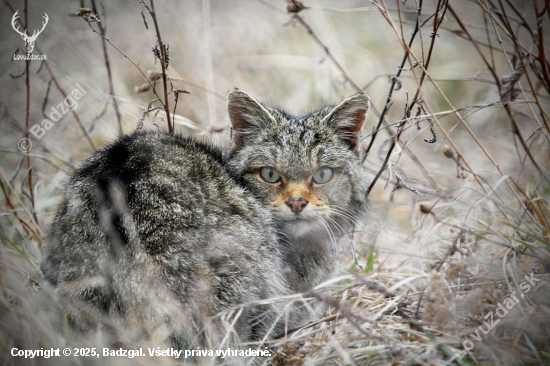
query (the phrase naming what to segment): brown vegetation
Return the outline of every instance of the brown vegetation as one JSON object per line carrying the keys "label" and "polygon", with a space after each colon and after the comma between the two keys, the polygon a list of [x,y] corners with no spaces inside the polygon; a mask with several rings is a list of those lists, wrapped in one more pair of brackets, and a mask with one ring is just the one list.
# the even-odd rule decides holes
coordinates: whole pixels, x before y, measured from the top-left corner
{"label": "brown vegetation", "polygon": [[[0,263],[0,364],[146,364],[173,363],[174,358],[13,358],[11,348],[102,347],[101,339],[78,339],[65,325],[51,322],[55,304],[45,303],[40,289],[42,248],[64,182],[79,160],[120,133],[142,128],[164,128],[226,144],[228,129],[224,94],[234,86],[289,107],[291,111],[336,101],[363,90],[371,97],[372,111],[363,128],[364,165],[372,175],[370,216],[352,234],[354,251],[344,242],[340,250],[348,252],[347,273],[307,293],[296,294],[289,302],[325,301],[330,307],[325,317],[282,338],[266,341],[274,356],[261,361],[277,365],[334,364],[368,365],[407,364],[476,365],[550,364],[550,174],[550,67],[549,58],[550,0],[392,1],[269,1],[213,2],[209,1],[124,3],[93,1],[40,3],[3,0],[2,24],[7,24],[18,9],[22,29],[37,27],[45,10],[51,20],[36,42],[35,54],[47,54],[47,61],[2,62],[0,177],[2,191]],[[41,139],[34,139],[30,128],[48,119],[52,109],[69,96],[76,82],[87,92],[74,109],[52,124]],[[2,37],[5,53],[24,44],[13,29],[4,26]],[[31,140],[33,150],[17,143],[23,137]]]}

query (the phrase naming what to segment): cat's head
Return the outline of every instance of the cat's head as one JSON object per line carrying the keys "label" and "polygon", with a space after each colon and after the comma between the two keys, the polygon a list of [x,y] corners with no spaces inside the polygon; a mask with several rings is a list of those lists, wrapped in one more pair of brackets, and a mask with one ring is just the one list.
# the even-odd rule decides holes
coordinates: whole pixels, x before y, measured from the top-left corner
{"label": "cat's head", "polygon": [[327,107],[301,117],[295,117],[274,108],[261,104],[248,94],[235,88],[228,96],[228,111],[232,125],[229,165],[234,174],[242,178],[254,193],[269,204],[276,217],[282,221],[289,232],[295,236],[305,235],[308,231],[332,222],[349,221],[366,209],[366,197],[367,183],[360,162],[358,150],[362,126],[365,120],[369,106],[369,98],[364,94],[356,94],[335,107]]}

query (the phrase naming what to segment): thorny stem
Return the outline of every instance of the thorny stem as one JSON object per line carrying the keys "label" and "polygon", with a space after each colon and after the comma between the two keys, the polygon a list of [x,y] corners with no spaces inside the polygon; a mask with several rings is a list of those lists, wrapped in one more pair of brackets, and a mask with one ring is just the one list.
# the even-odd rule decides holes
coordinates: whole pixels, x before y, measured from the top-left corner
{"label": "thorny stem", "polygon": [[[548,131],[550,131],[547,121],[547,118],[535,92],[536,90],[534,87],[526,67],[525,63],[523,59],[523,54],[520,49],[520,46],[516,37],[514,33],[511,33],[510,37],[514,43],[515,46],[518,53],[518,57],[522,65],[524,72],[525,70],[525,75],[530,86],[534,93],[534,97],[540,110],[540,114],[545,125]],[[506,23],[511,30],[511,25],[505,11],[504,7],[501,0],[499,0],[503,13]]]}
{"label": "thorny stem", "polygon": [[[364,91],[364,89],[358,89],[357,84],[353,82],[348,75],[337,61],[330,52],[330,50],[324,45],[307,24],[301,17],[302,23],[320,46],[324,48],[330,58],[340,70],[343,74],[346,79],[350,81],[351,84],[354,85],[357,91]],[[436,184],[432,177],[431,177],[418,158],[408,149],[406,149],[407,153],[411,158],[419,167],[434,186],[436,186]],[[270,5],[266,3],[262,0],[257,0],[275,9],[280,12],[285,12],[281,10]],[[428,17],[420,27],[421,27],[430,20],[432,16]],[[381,121],[384,122],[384,116],[382,113],[381,117]],[[377,112],[374,104],[372,107],[375,112]],[[373,4],[376,5],[380,10],[380,6],[377,4]],[[308,9],[308,7],[304,7],[303,9]],[[399,140],[398,143],[402,144]],[[296,14],[293,16],[297,16]]]}
{"label": "thorny stem", "polygon": [[[403,70],[408,57],[409,50],[407,49],[400,65],[397,73],[393,79],[392,77],[392,82],[384,108],[382,111],[379,121],[369,143],[369,144],[364,153],[362,161],[364,163],[371,149],[377,134],[384,119],[384,118],[388,111],[395,86]],[[418,13],[416,24],[414,31],[409,42],[409,48],[411,47],[416,36],[420,28],[419,18],[421,13],[422,5],[422,0],[419,0]]]}
{"label": "thorny stem", "polygon": [[[431,37],[432,38],[430,46],[427,57],[424,63],[422,68],[423,72],[418,85],[415,95],[412,100],[410,107],[411,109],[417,102],[418,104],[422,85],[426,75],[427,71],[426,71],[429,65],[433,51],[433,48],[435,44],[435,40],[438,36],[437,32],[439,27],[443,21],[447,9],[449,5],[447,0],[444,5],[445,5],[442,15],[438,20],[438,15],[441,8],[441,0],[438,0],[437,6],[436,10],[434,14],[435,16],[433,30]],[[407,56],[411,56],[409,52],[407,52]]]}
{"label": "thorny stem", "polygon": [[[427,170],[420,161],[403,142],[399,140],[398,142],[403,149],[420,169],[424,174],[433,186],[433,187],[437,187],[436,183]],[[389,126],[388,125],[385,120],[386,115],[388,110],[391,106],[391,94],[390,96],[389,103],[385,105],[385,111],[382,113],[377,112],[376,108],[373,104],[372,108],[380,117],[380,119],[376,129],[373,132],[373,134],[377,133],[380,129],[381,124],[384,123],[385,126]],[[402,62],[398,76],[400,76],[400,72],[403,70],[405,62],[408,58],[408,54],[405,54]],[[392,87],[390,90],[390,94],[394,91],[395,85],[399,80],[397,77],[392,80]],[[435,14],[431,14],[419,27],[422,28]],[[374,3],[380,11],[388,12],[390,9],[385,6],[383,10],[378,4]],[[364,162],[369,154],[365,153],[362,162]],[[371,139],[369,150],[372,145],[374,141],[374,138]],[[389,17],[385,16],[386,20],[390,21]],[[369,84],[362,89],[366,90]],[[417,31],[416,27],[413,32]],[[413,40],[411,38],[411,46]],[[416,78],[416,74],[414,77]]]}
{"label": "thorny stem", "polygon": [[162,41],[159,27],[154,6],[154,1],[150,0],[151,8],[147,8],[153,20],[159,45],[161,56],[160,62],[162,70],[163,85],[164,95],[164,100],[163,105],[166,113],[167,119],[168,129],[170,134],[174,134],[174,129],[173,125],[171,121],[169,105],[167,85],[166,64],[167,57],[166,56],[166,50]]}
{"label": "thorny stem", "polygon": [[[494,29],[497,40],[500,46],[501,47],[499,51],[503,52],[503,53],[511,71],[514,72],[514,66],[509,59],[508,54],[512,56],[516,54],[506,51],[501,38],[498,31],[496,23],[494,19],[491,14],[487,14],[491,16],[490,17],[491,23]],[[537,116],[530,103],[528,107],[534,119],[541,129],[548,142],[550,142],[549,135],[548,129],[545,134],[542,129],[542,125],[537,117]],[[523,95],[525,99],[528,99],[523,88],[521,90]],[[487,11],[482,5],[481,7],[485,13]],[[535,90],[531,90],[531,93],[535,93]],[[518,85],[522,86],[521,84],[518,80]],[[480,6],[479,0],[476,0]],[[489,2],[489,0],[484,1]]]}
{"label": "thorny stem", "polygon": [[99,35],[122,55],[127,59],[135,66],[145,79],[149,85],[155,96],[158,101],[164,106],[161,99],[156,90],[155,86],[139,66],[138,64],[127,55],[119,48],[107,38],[99,33],[96,29],[94,29],[89,20],[87,22],[89,26],[93,32]]}
{"label": "thorny stem", "polygon": [[[448,99],[435,82],[424,66],[416,56],[407,46],[405,42],[401,38],[398,31],[395,26],[391,18],[383,13],[383,14],[396,34],[401,44],[409,53],[415,60],[418,65],[430,80],[434,86],[449,105],[452,109],[456,109],[452,105]],[[473,170],[469,163],[465,160],[463,155],[458,148],[450,138],[446,132],[442,127],[437,118],[434,117],[434,121],[436,122],[438,126],[443,132],[445,136],[453,146],[453,147],[459,156],[463,161],[478,183],[485,193],[487,193],[487,191],[477,174]],[[433,113],[426,104],[429,113],[433,115]],[[381,12],[384,11],[377,3],[372,3],[380,7]],[[456,113],[460,120],[461,116],[457,113]],[[468,131],[472,134],[471,130]],[[482,150],[484,148],[481,146]],[[411,63],[411,67],[413,66]]]}
{"label": "thorny stem", "polygon": [[[437,188],[437,184],[426,169],[418,158],[411,151],[403,141],[397,140],[397,142],[401,147],[409,156],[413,161],[421,170],[431,183],[433,187]],[[379,10],[387,21],[394,29],[400,41],[400,43],[404,44],[403,38],[399,36],[399,34],[397,30],[394,26],[389,13],[389,9],[382,0],[383,7],[376,3],[371,0],[368,0],[372,3],[377,6]],[[404,60],[410,60],[410,55],[407,53],[411,52],[409,47],[404,47],[406,52],[404,56]],[[431,14],[419,27],[421,28],[436,14]],[[388,126],[385,120],[385,115],[381,115],[381,121],[384,125]],[[405,66],[403,61],[402,65],[401,70]],[[391,99],[389,104],[388,109],[391,107]],[[416,74],[412,77],[414,77],[418,82]],[[365,155],[364,158],[365,160],[367,155]],[[376,111],[375,107],[372,108]],[[380,124],[377,126],[380,127]],[[396,81],[399,79],[395,79]]]}
{"label": "thorny stem", "polygon": [[[512,123],[514,132],[518,137],[523,147],[533,164],[542,176],[547,179],[543,171],[532,155],[529,148],[527,146],[508,104],[506,103],[502,103]],[[494,77],[500,92],[501,88],[500,81],[496,73],[484,56],[479,47],[450,4],[448,6],[449,10],[453,15],[462,29],[470,39],[478,52]],[[520,52],[519,56],[520,61],[528,79],[533,92],[534,90],[527,74],[527,70],[522,57],[519,48],[516,49]],[[541,115],[546,125],[546,120],[536,94],[535,92],[534,96],[541,111]],[[504,17],[511,30],[511,26],[503,8]],[[518,44],[512,32],[514,43]],[[503,5],[501,0],[499,0],[502,8]]]}
{"label": "thorny stem", "polygon": [[[432,40],[425,65],[426,66],[422,66],[423,71],[423,75],[418,83],[418,87],[416,93],[410,106],[405,107],[410,111],[413,105],[419,101],[418,97],[419,97],[422,84],[424,78],[427,73],[426,68],[428,67],[435,42],[438,28],[442,21],[438,21],[438,14],[440,10],[441,0],[439,0],[435,14],[434,25]],[[367,196],[369,195],[376,182],[386,168],[387,164],[396,144],[400,137],[404,129],[405,122],[399,125],[397,132],[387,153],[384,161],[380,169],[372,181],[367,191]],[[412,38],[410,44],[406,49],[405,54],[405,58],[410,58],[410,46],[413,40]],[[444,11],[440,19],[443,19],[445,11]],[[417,30],[419,27],[419,23],[417,19]],[[385,117],[382,113],[381,120]],[[363,158],[363,162],[366,158],[366,154]],[[385,105],[388,106],[389,99]],[[371,139],[371,145],[374,139]],[[414,64],[410,62],[412,66]],[[392,89],[393,91],[393,84]]]}
{"label": "thorny stem", "polygon": [[[464,162],[468,169],[473,175],[476,180],[485,193],[487,193],[487,190],[481,181],[479,176],[475,173],[469,163],[465,159],[463,155],[458,148],[454,142],[443,128],[440,123],[438,119],[434,115],[434,120],[442,131],[446,139],[450,142],[460,158]],[[495,166],[501,175],[503,174],[499,166],[491,157],[488,152],[483,146],[480,142],[475,136],[467,124],[463,123],[463,125],[474,139],[478,145],[489,159]],[[436,88],[440,94],[445,100],[448,105],[453,109],[455,109],[448,99],[435,82],[429,73],[425,70],[424,66],[420,64],[419,66],[424,70],[432,83]],[[412,51],[411,54],[415,59],[418,64],[420,62]],[[427,107],[429,113],[433,115],[433,113],[430,109],[428,104],[426,104],[426,109]],[[461,121],[462,118],[458,112],[454,114],[456,114]],[[395,26],[393,26],[396,33]]]}
{"label": "thorny stem", "polygon": [[[458,147],[443,128],[443,127],[426,102],[425,106],[428,112],[432,115],[435,122],[444,135],[446,140],[451,144],[458,155],[458,158],[462,160],[466,166],[468,170],[473,176],[483,191],[488,195],[488,192],[478,175],[474,171]],[[448,105],[454,110],[456,110],[434,80],[413,52],[409,50],[410,54],[415,60],[419,67],[423,70],[439,93],[445,100]],[[486,150],[466,124],[462,124],[465,126],[476,142],[497,168],[502,175],[500,168],[488,154]],[[402,46],[406,49],[408,48],[404,41],[402,39],[391,18],[383,13],[384,16],[394,30]],[[386,11],[378,4],[371,1],[373,4],[378,6],[381,12]],[[508,220],[510,219],[501,208],[501,211]],[[463,119],[457,111],[456,114],[461,121]],[[519,199],[516,191],[512,190],[515,196]],[[495,190],[491,187],[490,187],[493,192]],[[491,13],[491,19],[494,19]],[[505,30],[507,34],[509,33]]]}

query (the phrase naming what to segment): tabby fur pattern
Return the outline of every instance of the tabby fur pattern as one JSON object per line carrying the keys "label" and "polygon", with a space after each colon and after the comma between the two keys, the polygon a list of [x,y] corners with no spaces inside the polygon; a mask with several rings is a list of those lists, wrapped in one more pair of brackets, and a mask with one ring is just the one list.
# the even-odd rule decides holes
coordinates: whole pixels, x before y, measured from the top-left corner
{"label": "tabby fur pattern", "polygon": [[[100,324],[102,329],[126,329],[136,338],[162,337],[182,349],[198,346],[216,348],[226,333],[223,325],[238,318],[234,327],[240,341],[257,340],[281,334],[285,327],[296,326],[305,320],[304,311],[288,310],[290,319],[281,316],[285,303],[263,300],[283,297],[297,291],[309,290],[332,276],[336,269],[338,242],[347,236],[367,206],[367,184],[357,150],[369,102],[365,94],[355,95],[335,107],[328,107],[301,117],[294,117],[282,111],[262,104],[243,91],[235,89],[228,95],[228,110],[232,125],[231,145],[225,156],[218,147],[188,137],[172,136],[164,132],[137,132],[120,138],[89,157],[70,179],[47,240],[46,256],[41,266],[45,279],[44,284],[63,307],[73,328],[85,333],[95,332]],[[264,179],[267,173],[281,180],[270,183]]]}

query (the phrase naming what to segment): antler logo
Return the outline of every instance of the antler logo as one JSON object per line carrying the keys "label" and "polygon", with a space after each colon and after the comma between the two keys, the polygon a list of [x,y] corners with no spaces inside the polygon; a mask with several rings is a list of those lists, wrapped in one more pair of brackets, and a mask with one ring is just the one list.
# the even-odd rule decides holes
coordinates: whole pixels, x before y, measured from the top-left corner
{"label": "antler logo", "polygon": [[34,48],[35,42],[39,34],[43,31],[47,24],[49,19],[46,12],[44,16],[45,21],[43,23],[42,30],[34,30],[32,36],[29,36],[26,29],[25,32],[21,32],[18,25],[15,23],[18,17],[18,10],[17,12],[13,15],[11,23],[13,28],[16,32],[20,34],[25,43],[26,52],[27,56],[31,54]]}

